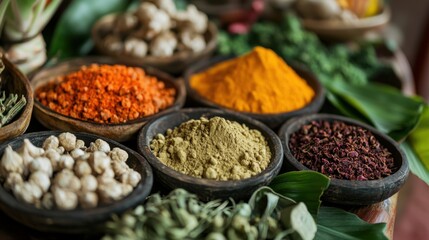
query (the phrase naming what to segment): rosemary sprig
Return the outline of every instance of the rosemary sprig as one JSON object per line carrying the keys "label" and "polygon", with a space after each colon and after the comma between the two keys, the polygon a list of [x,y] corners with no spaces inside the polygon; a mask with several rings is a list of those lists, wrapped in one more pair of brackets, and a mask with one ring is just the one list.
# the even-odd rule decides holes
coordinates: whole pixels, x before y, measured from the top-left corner
{"label": "rosemary sprig", "polygon": [[5,125],[9,123],[19,112],[23,109],[27,102],[25,97],[22,95],[18,102],[18,94],[9,94],[7,98],[6,97],[5,91],[3,91],[0,98],[0,128]]}

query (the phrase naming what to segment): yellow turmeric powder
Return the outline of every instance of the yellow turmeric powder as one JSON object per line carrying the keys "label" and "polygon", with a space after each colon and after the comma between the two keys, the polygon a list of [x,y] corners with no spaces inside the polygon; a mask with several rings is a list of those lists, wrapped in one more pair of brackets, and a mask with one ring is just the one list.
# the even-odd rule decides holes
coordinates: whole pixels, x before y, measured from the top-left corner
{"label": "yellow turmeric powder", "polygon": [[258,113],[279,113],[293,111],[301,108],[308,104],[313,98],[315,94],[312,88],[290,67],[275,53],[272,50],[261,47],[256,47],[249,53],[240,57],[220,63],[205,71],[191,76],[190,86],[202,96],[211,101],[221,106],[243,112]]}

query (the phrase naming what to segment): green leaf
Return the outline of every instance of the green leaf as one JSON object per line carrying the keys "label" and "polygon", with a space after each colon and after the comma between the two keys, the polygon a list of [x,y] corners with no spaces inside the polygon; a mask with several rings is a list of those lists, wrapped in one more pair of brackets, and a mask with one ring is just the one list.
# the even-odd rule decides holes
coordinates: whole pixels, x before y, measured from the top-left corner
{"label": "green leaf", "polygon": [[[4,23],[5,17],[5,13],[8,7],[10,0],[4,0],[0,2],[0,29],[2,29]],[[1,35],[1,30],[0,32],[0,37]]]}
{"label": "green leaf", "polygon": [[130,1],[128,0],[73,0],[70,4],[59,20],[56,26],[48,53],[50,57],[55,56],[61,58],[65,58],[75,56],[80,56],[88,54],[91,49],[88,45],[90,38],[91,29],[94,23],[101,17],[109,13],[122,11],[126,9]]}
{"label": "green leaf", "polygon": [[[389,135],[396,140],[404,139],[416,126],[422,113],[424,104],[421,99],[413,98],[404,96],[399,90],[382,84],[370,83],[363,85],[354,85],[341,81],[333,81],[326,85],[329,90],[339,98],[355,108],[360,112],[379,130]],[[342,112],[348,116],[348,112]]]}
{"label": "green leaf", "polygon": [[413,149],[417,155],[420,160],[426,168],[426,170],[429,170],[429,146],[428,142],[429,134],[429,106],[426,105],[425,107],[419,123],[415,130],[412,132],[409,139]]}
{"label": "green leaf", "polygon": [[369,239],[374,240],[385,240],[389,239],[385,236],[384,232],[386,225],[386,223],[370,224],[362,220],[354,214],[345,211],[337,208],[327,207],[321,207],[317,219],[317,231],[315,239],[325,240],[328,239],[355,240],[365,240]]}
{"label": "green leaf", "polygon": [[293,171],[278,175],[270,184],[270,187],[276,192],[282,195],[292,199],[298,202],[303,202],[306,204],[307,208],[312,215],[317,215],[320,204],[321,203],[320,198],[329,185],[330,181],[329,178],[324,175],[314,171]]}
{"label": "green leaf", "polygon": [[410,171],[418,177],[427,184],[429,185],[429,170],[425,167],[412,148],[408,140],[405,142],[401,144],[401,149],[405,152],[409,165]]}
{"label": "green leaf", "polygon": [[[269,218],[278,215],[280,216],[281,221],[286,229],[281,232],[277,232],[275,239],[284,239],[285,236],[292,234],[292,239],[313,239],[316,227],[314,219],[306,207],[304,203],[297,203],[293,200],[272,190],[270,187],[261,187],[253,193],[248,203],[252,210],[252,216],[254,219],[258,219],[257,227],[260,239],[272,238],[269,233]],[[306,233],[304,229],[308,229]]]}

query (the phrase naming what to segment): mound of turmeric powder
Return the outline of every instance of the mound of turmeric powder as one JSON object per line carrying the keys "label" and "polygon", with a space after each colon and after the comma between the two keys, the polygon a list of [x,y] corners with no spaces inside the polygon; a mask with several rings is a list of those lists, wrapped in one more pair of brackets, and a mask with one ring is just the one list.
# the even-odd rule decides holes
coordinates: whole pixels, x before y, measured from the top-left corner
{"label": "mound of turmeric powder", "polygon": [[284,60],[271,50],[261,47],[256,47],[249,53],[240,57],[220,63],[203,72],[196,74],[191,77],[190,84],[192,88],[205,98],[221,106],[243,112],[258,113],[280,113],[293,111],[302,108],[312,100],[315,94],[313,89],[290,67],[286,64]]}

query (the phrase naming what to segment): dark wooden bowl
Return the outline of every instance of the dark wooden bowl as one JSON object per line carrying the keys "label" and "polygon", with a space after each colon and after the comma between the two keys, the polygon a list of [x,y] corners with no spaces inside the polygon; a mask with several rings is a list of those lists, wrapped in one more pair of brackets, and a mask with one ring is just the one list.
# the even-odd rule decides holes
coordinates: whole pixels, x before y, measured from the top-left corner
{"label": "dark wooden bowl", "polygon": [[382,146],[386,147],[393,154],[395,166],[399,169],[396,172],[389,176],[379,180],[357,181],[337,179],[331,178],[330,185],[322,197],[323,200],[331,203],[345,205],[368,205],[383,201],[399,191],[407,178],[409,171],[408,163],[405,155],[396,142],[389,137],[372,127],[358,121],[348,118],[340,116],[328,114],[315,114],[296,118],[290,120],[283,125],[279,131],[279,135],[282,141],[285,155],[284,167],[287,171],[296,170],[310,170],[302,164],[293,156],[289,147],[289,142],[290,136],[304,125],[309,123],[314,120],[339,121],[358,126],[368,130],[372,133]]}
{"label": "dark wooden bowl", "polygon": [[[148,123],[140,132],[138,139],[138,149],[153,167],[158,180],[167,187],[172,189],[177,188],[183,188],[196,194],[203,200],[220,199],[226,199],[231,197],[235,199],[243,199],[249,197],[258,187],[269,184],[272,179],[277,175],[281,168],[283,157],[283,151],[280,140],[276,134],[262,123],[242,115],[229,113],[223,111],[211,109],[198,108],[192,109],[184,109],[177,112],[165,115]],[[260,131],[266,139],[272,153],[272,159],[268,166],[259,174],[250,178],[239,180],[219,181],[199,178],[183,174],[165,165],[154,156],[150,148],[150,143],[156,134],[160,133],[164,134],[167,130],[178,126],[182,123],[192,119],[198,119],[201,117],[211,118],[216,116],[223,117],[223,118],[245,124],[251,129],[256,129]]]}
{"label": "dark wooden bowl", "polygon": [[[20,223],[37,230],[42,231],[65,233],[81,233],[94,231],[94,228],[103,223],[110,218],[112,214],[119,214],[142,203],[149,194],[153,184],[153,176],[151,167],[141,155],[134,151],[112,140],[91,134],[83,133],[73,133],[80,139],[85,141],[86,146],[100,138],[109,143],[111,148],[118,147],[126,151],[129,156],[127,163],[130,167],[141,174],[142,178],[137,187],[126,197],[118,201],[111,204],[102,205],[92,209],[79,209],[64,211],[66,210],[53,210],[39,209],[32,205],[18,201],[12,194],[0,186],[0,207],[2,211],[15,220]],[[58,135],[62,132],[56,131],[44,131],[42,132],[36,132],[22,135],[13,140],[6,142],[0,146],[0,156],[3,155],[4,149],[9,145],[14,149],[18,148],[26,137],[36,146],[41,147],[45,139],[51,135]]]}
{"label": "dark wooden bowl", "polygon": [[[94,122],[86,121],[74,118],[58,113],[43,105],[35,98],[34,114],[36,118],[41,124],[50,129],[66,131],[77,131],[93,133],[99,135],[121,142],[129,140],[135,136],[140,129],[146,122],[163,114],[180,109],[184,104],[186,96],[186,90],[182,80],[176,80],[169,75],[161,71],[151,68],[145,68],[145,71],[150,75],[156,76],[160,80],[164,82],[166,86],[171,87],[176,89],[176,98],[173,105],[153,115],[119,124],[102,124]],[[82,65],[89,65],[93,63],[104,64],[125,64],[121,61],[105,57],[88,57],[86,58],[79,58],[63,62],[51,67],[45,68],[35,74],[31,80],[31,84],[35,92],[40,87],[52,81],[55,81],[55,78],[79,70]]]}
{"label": "dark wooden bowl", "polygon": [[18,136],[24,133],[28,127],[31,119],[32,111],[34,102],[33,99],[33,92],[30,85],[29,81],[26,76],[22,73],[9,61],[4,57],[2,57],[2,61],[5,67],[5,68],[1,75],[0,89],[5,91],[9,93],[15,93],[19,95],[19,96],[24,95],[27,101],[26,105],[16,117],[8,124],[0,128],[0,143]]}
{"label": "dark wooden bowl", "polygon": [[188,95],[191,99],[199,105],[207,107],[218,108],[228,112],[237,112],[248,116],[264,123],[272,129],[277,128],[287,120],[294,117],[318,112],[323,104],[325,96],[325,90],[317,78],[310,72],[300,65],[292,64],[291,67],[296,71],[298,75],[302,77],[314,91],[315,95],[312,101],[303,108],[293,111],[283,113],[269,114],[259,114],[247,112],[242,112],[224,107],[212,102],[201,95],[190,86],[190,80],[193,75],[209,68],[216,64],[226,60],[232,59],[232,57],[219,56],[207,61],[201,62],[186,71],[184,77]]}
{"label": "dark wooden bowl", "polygon": [[215,24],[211,22],[208,25],[208,29],[204,35],[206,42],[206,47],[202,52],[194,53],[189,51],[176,53],[172,56],[166,57],[160,57],[148,55],[148,56],[141,58],[115,53],[110,51],[104,46],[103,41],[106,35],[105,30],[103,29],[109,28],[112,24],[117,14],[111,14],[103,17],[95,23],[92,29],[92,38],[97,50],[104,55],[112,57],[129,64],[140,66],[150,66],[174,74],[178,74],[183,72],[187,68],[194,63],[210,57],[215,50],[217,45],[217,28]]}

